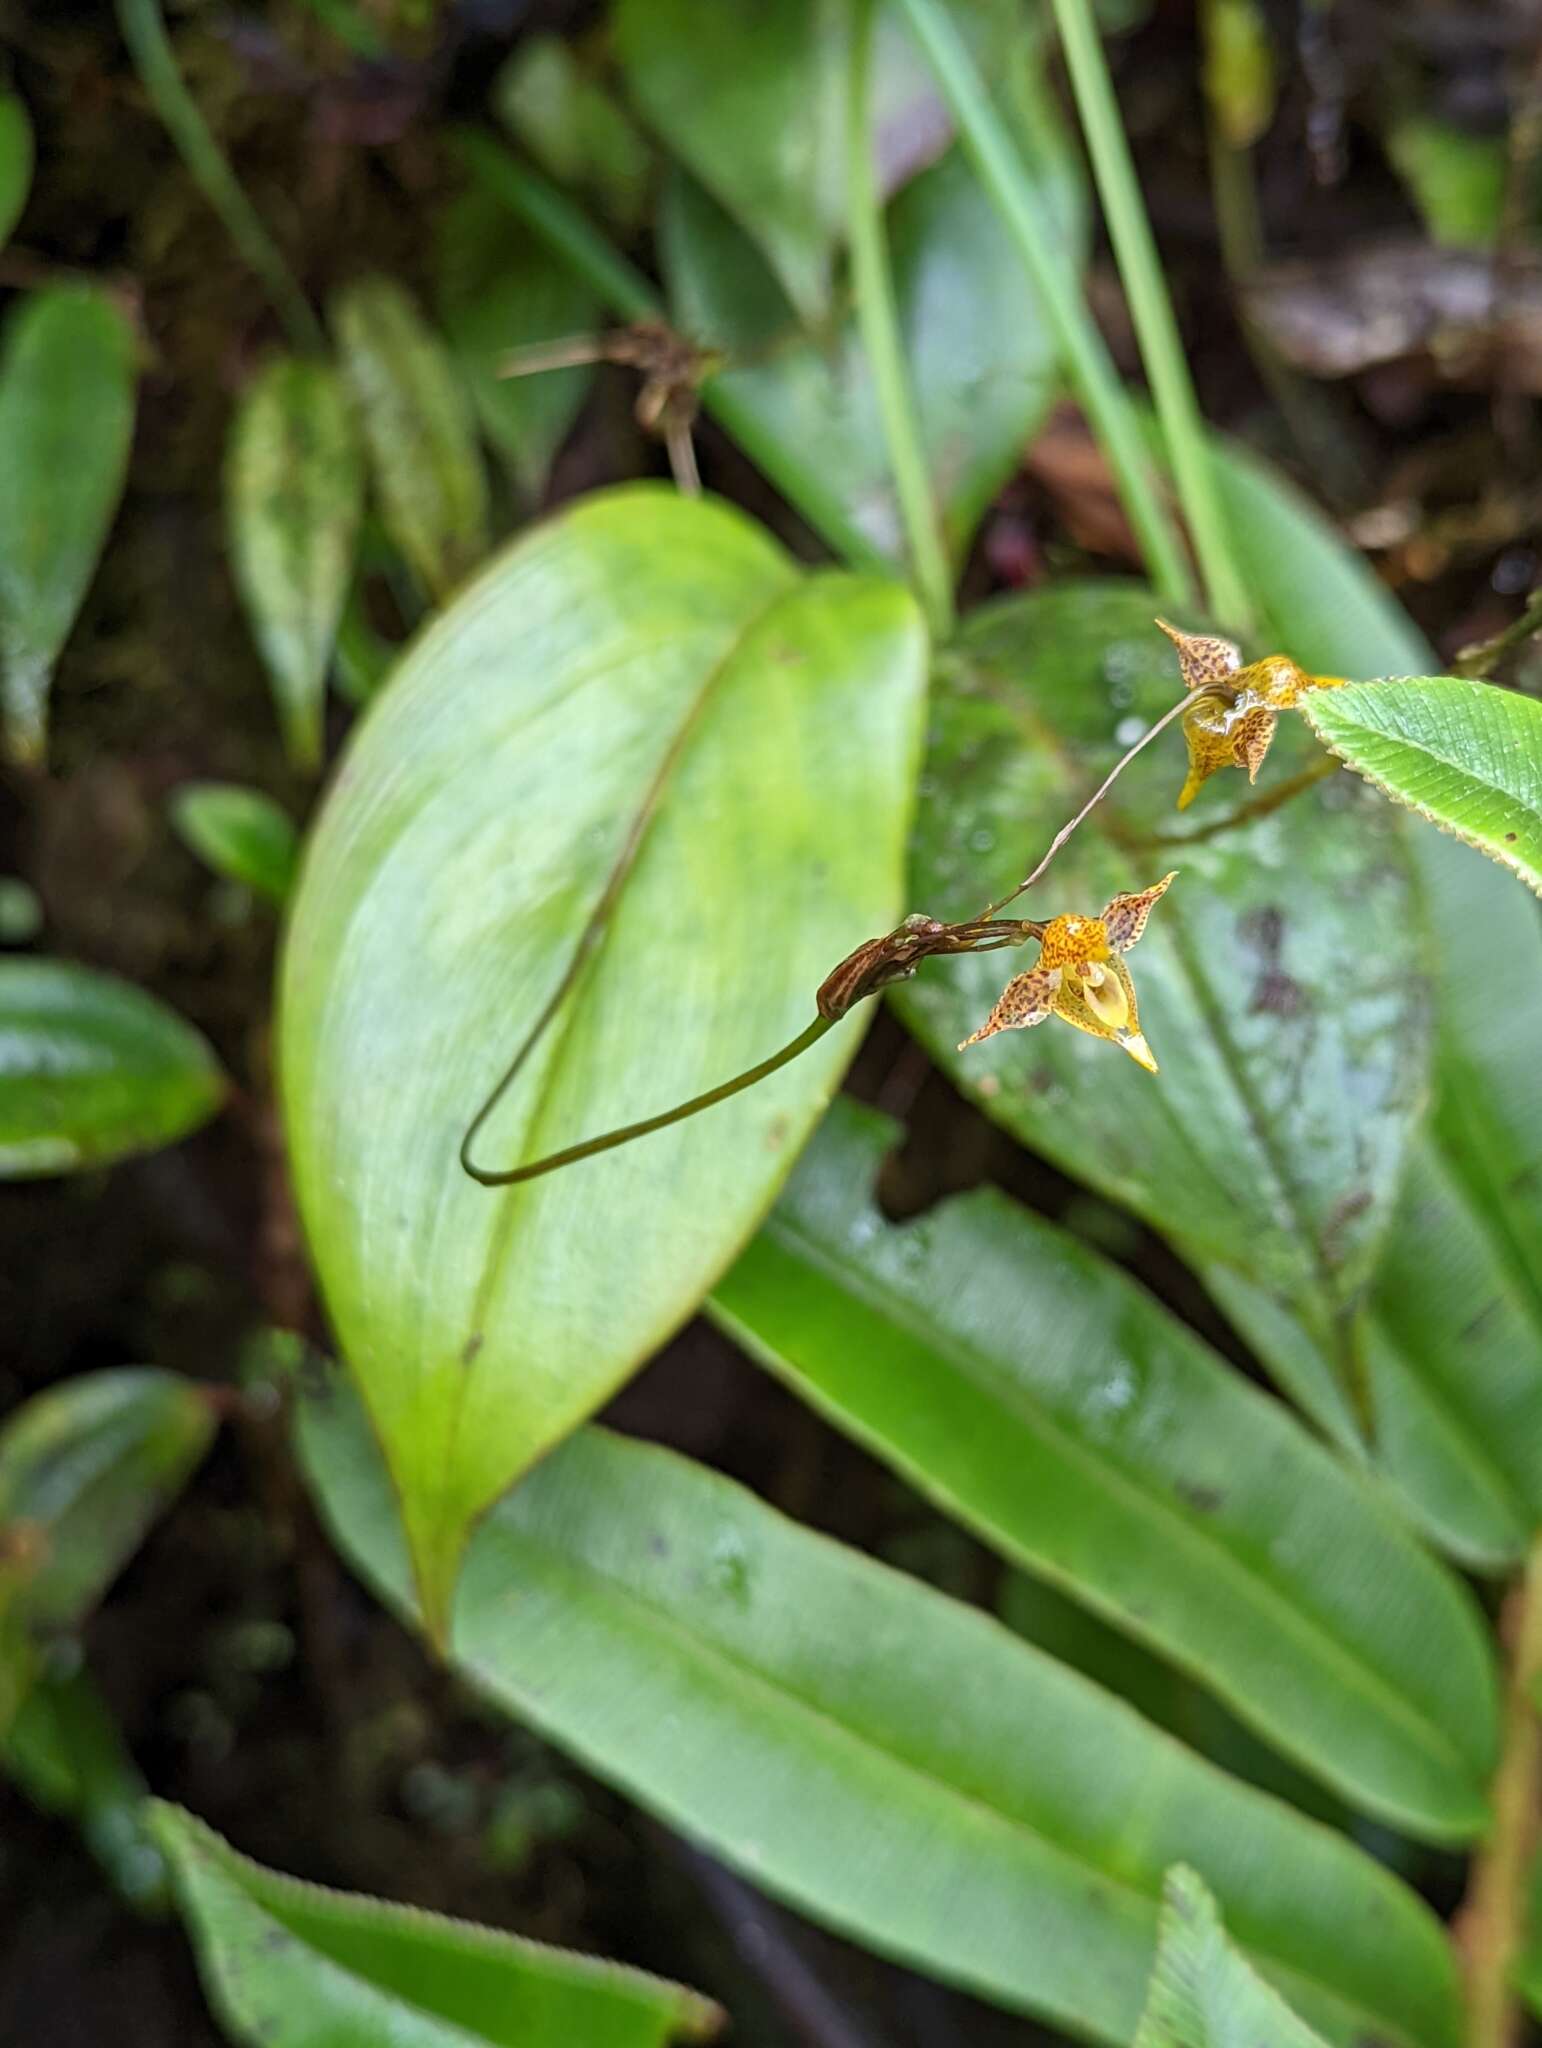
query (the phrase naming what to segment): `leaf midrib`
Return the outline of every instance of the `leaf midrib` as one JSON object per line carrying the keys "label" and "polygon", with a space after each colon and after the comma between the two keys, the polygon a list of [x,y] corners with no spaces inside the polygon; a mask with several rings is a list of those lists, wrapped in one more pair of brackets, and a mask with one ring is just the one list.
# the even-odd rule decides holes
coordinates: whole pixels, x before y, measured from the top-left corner
{"label": "leaf midrib", "polygon": [[[1423,1753],[1443,1768],[1454,1762],[1462,1778],[1472,1779],[1474,1767],[1437,1723],[1420,1716],[1403,1694],[1384,1681],[1324,1624],[1313,1625],[1280,1588],[1253,1572],[1236,1552],[1210,1540],[1157,1491],[1147,1491],[1132,1474],[1102,1462],[1016,1384],[999,1405],[1051,1440],[1067,1459],[1102,1481],[1106,1489],[1145,1509],[1156,1523],[1193,1550],[1206,1568],[1217,1564],[1263,1608],[1275,1610],[1285,1632],[1314,1648],[1320,1662],[1350,1674],[1356,1682],[1346,1686],[1412,1730]],[[988,1359],[968,1342],[942,1330],[907,1302],[908,1317],[894,1313],[895,1304],[821,1251],[813,1240],[774,1212],[764,1227],[771,1235],[792,1238],[809,1263],[847,1287],[878,1319],[919,1336],[987,1399],[993,1398],[972,1369],[977,1360],[989,1368]],[[1323,1761],[1301,1744],[1284,1741],[1245,1694],[1219,1682],[1213,1672],[1114,1602],[1093,1601],[1133,1633],[1153,1643],[1234,1706],[1276,1746],[1308,1763],[1313,1772],[1327,1774]],[[1011,1547],[1010,1555],[1030,1569],[1078,1585],[1072,1574],[1056,1572],[1017,1544],[1009,1531],[992,1524],[917,1466],[921,1488]],[[1407,1809],[1383,1806],[1407,1820]]]}

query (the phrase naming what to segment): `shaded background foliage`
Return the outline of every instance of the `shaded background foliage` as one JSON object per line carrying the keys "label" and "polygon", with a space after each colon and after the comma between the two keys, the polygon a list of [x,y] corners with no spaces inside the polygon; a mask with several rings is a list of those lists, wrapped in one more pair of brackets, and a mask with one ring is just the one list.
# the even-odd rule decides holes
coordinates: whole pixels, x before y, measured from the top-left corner
{"label": "shaded background foliage", "polygon": [[[149,109],[109,8],[13,3],[3,22],[8,76],[32,113],[40,170],[0,270],[13,294],[88,272],[109,286],[135,337],[140,392],[124,502],[53,685],[49,775],[13,777],[0,818],[0,872],[26,882],[16,936],[39,946],[148,988],[207,1035],[234,1084],[225,1116],[182,1144],[100,1174],[0,1189],[0,1394],[7,1408],[71,1375],[147,1360],[225,1391],[230,1426],[84,1630],[84,1653],[143,1776],[273,1868],[502,1925],[670,1973],[722,2000],[746,2043],[1031,2041],[1042,2031],[799,1923],[437,1668],[349,1577],[319,1526],[274,1411],[268,1325],[322,1332],[281,1158],[268,1027],[276,926],[259,899],[284,894],[293,851],[282,826],[311,803],[304,717],[283,746],[225,542],[222,478],[233,407],[277,337],[266,301]],[[367,413],[369,348],[411,351],[414,319],[439,321],[464,380],[427,401],[440,438],[363,528],[364,579],[348,600],[343,671],[356,695],[421,609],[404,557],[430,592],[452,584],[492,531],[663,464],[617,367],[493,385],[484,360],[532,305],[507,274],[533,272],[546,334],[592,325],[598,299],[509,226],[467,178],[452,130],[495,106],[525,147],[666,279],[682,320],[705,319],[725,276],[740,281],[729,339],[750,355],[793,298],[815,323],[831,317],[834,241],[778,233],[762,261],[736,222],[743,196],[690,181],[715,159],[683,129],[665,176],[646,131],[670,123],[669,8],[624,7],[615,43],[634,80],[628,112],[596,8],[483,1],[383,14],[379,49],[351,51],[317,5],[174,11],[176,55],[200,108],[329,325]],[[1186,9],[1126,10],[1110,48],[1207,416],[1286,462],[1343,520],[1444,657],[1504,626],[1535,575],[1535,307],[1456,348],[1429,306],[1496,227],[1491,160],[1511,117],[1525,11],[1428,8],[1406,22],[1343,0],[1326,28],[1312,9],[1271,14],[1280,86],[1256,159],[1271,266],[1241,300],[1274,349],[1251,354],[1220,261],[1206,179],[1197,30]],[[704,1460],[798,1520],[1008,1618],[1246,1779],[1352,1830],[1445,1915],[1464,1884],[1457,1856],[1350,1814],[1211,1695],[999,1556],[747,1360],[775,1348],[791,1383],[814,1370],[787,1333],[753,1327],[755,1273],[746,1266],[605,1411],[605,1422]],[[960,1094],[946,1050],[980,1009],[975,970],[906,1000],[917,1038],[879,1016],[851,1073],[850,1092],[904,1125],[876,1183],[887,1219],[922,1217],[943,1197],[990,1182],[1124,1266],[1243,1376],[1275,1375],[1332,1431],[1333,1374],[1280,1337],[1272,1291],[1307,1283],[1235,1255],[1225,1201],[1175,1227],[1149,1159],[1126,1158],[1125,1075],[1103,1101],[1061,1099],[1086,1047],[1056,1047],[1033,1095]],[[925,330],[936,455],[958,509],[949,534],[968,599],[1026,599],[972,626],[965,662],[1034,629],[1050,581],[1137,566],[1106,472],[1072,415],[1049,410],[1048,355],[993,259],[991,313],[1022,347],[984,449],[959,449],[949,372],[979,402],[950,278]],[[69,1829],[6,1786],[0,1868],[0,2040],[216,2040],[178,1929],[134,1915]],[[1377,1324],[1384,1381],[1425,1387],[1435,1420],[1382,1447],[1404,1492],[1465,1562],[1511,1560],[1542,1496],[1523,1436],[1506,1472],[1474,1474],[1389,1283]],[[958,672],[945,680],[930,775],[966,786],[917,836],[929,910],[964,908],[1015,862],[990,782],[989,718]],[[819,401],[818,371],[845,345],[839,331],[726,377],[730,398],[772,438]],[[705,483],[761,519],[800,562],[824,551],[707,410],[696,437]],[[1447,1098],[1411,1179],[1324,1225],[1358,1281],[1389,1221],[1461,1154]],[[947,154],[907,185],[891,217],[903,305],[908,242],[971,206]],[[414,545],[425,465],[450,469],[475,420],[502,459]],[[828,451],[834,507],[878,551],[895,547],[898,523],[836,448]],[[1120,361],[1133,368],[1126,318],[1102,250],[1092,249],[1091,294]],[[1408,329],[1389,354],[1371,294],[1395,262]],[[1146,600],[1096,599],[1089,630],[1102,644],[1146,615]],[[1078,182],[1049,142],[1042,176],[1073,235]],[[282,816],[211,800],[199,783],[267,791]],[[1066,878],[1119,887],[1102,846]],[[1157,679],[1134,669],[1111,678],[1126,712]],[[1534,1320],[1522,1305],[1518,1372],[1536,1380]],[[1026,845],[1040,821],[1028,790],[1008,814]],[[303,648],[289,666],[294,695],[317,708]],[[1279,940],[1253,906],[1258,973]],[[1407,1018],[1400,1056],[1426,1060],[1422,1022]],[[1339,887],[1334,844],[1317,834],[1325,890]],[[324,710],[330,746],[353,715],[336,697]],[[373,453],[383,470],[402,448],[388,421]],[[1508,676],[1533,689],[1535,656],[1521,649]],[[1503,1437],[1490,1411],[1466,1441]],[[1036,628],[1064,646],[1071,618]]]}

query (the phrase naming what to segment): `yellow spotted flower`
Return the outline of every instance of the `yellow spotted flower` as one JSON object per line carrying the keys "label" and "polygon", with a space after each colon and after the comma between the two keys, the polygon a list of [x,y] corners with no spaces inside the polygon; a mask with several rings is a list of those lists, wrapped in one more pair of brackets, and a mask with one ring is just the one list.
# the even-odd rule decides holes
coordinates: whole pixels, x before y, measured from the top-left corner
{"label": "yellow spotted flower", "polygon": [[1234,764],[1245,768],[1253,783],[1273,741],[1279,711],[1297,707],[1307,690],[1338,687],[1344,678],[1309,675],[1287,656],[1275,654],[1244,666],[1237,646],[1219,637],[1188,634],[1159,619],[1155,623],[1175,644],[1185,688],[1200,695],[1182,720],[1189,756],[1189,772],[1176,807],[1186,809],[1205,781],[1220,768]]}
{"label": "yellow spotted flower", "polygon": [[1175,878],[1176,870],[1143,892],[1115,895],[1096,918],[1069,913],[1050,920],[1037,931],[1042,946],[1037,966],[1011,980],[982,1028],[960,1044],[959,1051],[1001,1031],[1036,1026],[1052,1013],[1079,1029],[1118,1044],[1147,1071],[1157,1072],[1157,1063],[1140,1029],[1135,991],[1123,957],[1142,935],[1150,912]]}

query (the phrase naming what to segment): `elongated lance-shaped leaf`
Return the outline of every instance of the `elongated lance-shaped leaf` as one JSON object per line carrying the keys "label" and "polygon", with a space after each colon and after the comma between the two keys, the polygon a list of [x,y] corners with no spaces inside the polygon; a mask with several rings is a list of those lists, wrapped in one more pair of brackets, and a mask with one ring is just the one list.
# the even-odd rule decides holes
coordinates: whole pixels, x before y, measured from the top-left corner
{"label": "elongated lance-shaped leaf", "polygon": [[363,461],[348,397],[338,374],[324,362],[280,357],[265,369],[245,394],[233,424],[226,472],[226,515],[233,569],[269,677],[287,750],[296,765],[313,770],[320,764],[326,675],[352,576],[364,494]]}
{"label": "elongated lance-shaped leaf", "polygon": [[251,1862],[185,1810],[157,1801],[150,1807],[153,1831],[171,1863],[179,1902],[195,1947],[207,1996],[235,2042],[265,2048],[461,2048],[663,2048],[671,2041],[709,2039],[723,2017],[710,2001],[668,1981],[476,1924],[298,1880]]}
{"label": "elongated lance-shaped leaf", "polygon": [[1486,1631],[1464,1589],[1417,1546],[1373,1492],[1106,1261],[991,1190],[955,1198],[905,1226],[886,1226],[871,1191],[894,1126],[838,1101],[763,1229],[712,1296],[713,1314],[754,1356],[1012,1559],[1040,1572],[1183,1665],[1270,1740],[1354,1801],[1416,1832],[1452,1838],[1482,1829],[1496,1742],[1496,1694]]}
{"label": "elongated lance-shaped leaf", "polygon": [[1421,676],[1374,681],[1307,696],[1304,708],[1317,734],[1353,769],[1401,804],[1513,870],[1534,892],[1542,893],[1542,704],[1496,685],[1448,676]]}
{"label": "elongated lance-shaped leaf", "polygon": [[423,317],[410,295],[391,278],[369,277],[347,288],[332,301],[331,324],[362,420],[381,517],[389,535],[430,597],[443,599],[482,557],[487,547],[487,485],[470,404],[445,345]]}
{"label": "elongated lance-shaped leaf", "polygon": [[34,160],[34,144],[31,124],[25,103],[17,94],[0,92],[0,247],[7,241],[25,206],[31,185]]}
{"label": "elongated lance-shaped leaf", "polygon": [[1323,2048],[1322,2037],[1296,2016],[1229,1940],[1213,1898],[1197,1872],[1180,1865],[1169,1872],[1165,1883],[1157,1959],[1134,2048]]}
{"label": "elongated lance-shaped leaf", "polygon": [[845,1024],[772,1079],[704,1116],[526,1187],[476,1186],[456,1163],[462,1135],[546,1005],[557,1005],[551,1028],[475,1143],[482,1166],[508,1166],[667,1108],[762,1060],[809,1024],[815,989],[834,961],[898,915],[905,829],[919,737],[925,654],[918,611],[898,586],[836,574],[805,576],[757,528],[720,506],[649,486],[593,497],[497,557],[403,659],[356,739],[308,850],[285,947],[281,1023],[282,1089],[298,1197],[336,1329],[388,1450],[431,1612],[442,1625],[467,1526],[509,1482],[612,1391],[693,1308],[757,1224],[850,1055],[859,1025]]}
{"label": "elongated lance-shaped leaf", "polygon": [[[1119,2044],[1133,2035],[1153,1954],[1163,1871],[1180,1859],[1203,1871],[1253,1961],[1335,2045],[1375,2038],[1411,2048],[1453,2048],[1457,2029],[1453,1963],[1441,1929],[1420,1901],[1348,1841],[1207,1765],[1107,1693],[1020,1642],[987,1616],[787,1520],[735,1485],[672,1454],[589,1429],[568,1441],[495,1508],[474,1537],[456,1608],[449,1656],[477,1688],[776,1895],[872,1947],[995,1999]],[[301,1445],[310,1482],[345,1554],[400,1611],[411,1613],[410,1579],[390,1487],[357,1406],[341,1389],[303,1406]]]}
{"label": "elongated lance-shaped leaf", "polygon": [[0,959],[0,1179],[79,1171],[175,1142],[215,1114],[224,1094],[225,1079],[201,1034],[133,984],[69,963],[30,957]]}
{"label": "elongated lance-shaped leaf", "polygon": [[0,361],[0,703],[9,751],[21,761],[40,763],[46,746],[47,700],[53,669],[79,611],[124,487],[134,412],[133,337],[123,316],[108,295],[89,286],[50,287],[26,297],[11,316]]}
{"label": "elongated lance-shaped leaf", "polygon": [[[165,1372],[118,1367],[78,1377],[35,1396],[9,1417],[0,1433],[0,1636],[23,1655],[38,1638],[75,1627],[85,1618],[202,1457],[214,1430],[213,1410],[199,1389]],[[9,1669],[0,1669],[0,1723],[14,1713],[24,1691]],[[10,1661],[0,1649],[0,1667]]]}
{"label": "elongated lance-shaped leaf", "polygon": [[288,814],[264,792],[231,784],[198,781],[180,786],[169,805],[173,824],[184,842],[214,873],[242,885],[275,904],[283,904],[291,888],[298,857],[298,834]]}

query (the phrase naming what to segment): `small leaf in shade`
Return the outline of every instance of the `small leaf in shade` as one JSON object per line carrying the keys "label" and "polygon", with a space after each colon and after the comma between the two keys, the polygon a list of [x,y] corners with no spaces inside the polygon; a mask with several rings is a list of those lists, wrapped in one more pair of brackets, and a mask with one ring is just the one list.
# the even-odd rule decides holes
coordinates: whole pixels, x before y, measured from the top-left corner
{"label": "small leaf in shade", "polygon": [[1189,1671],[1263,1736],[1354,1802],[1418,1834],[1451,1841],[1482,1830],[1497,1739],[1496,1687],[1487,1630],[1464,1587],[1430,1558],[1363,1483],[1106,1260],[989,1189],[952,1198],[903,1226],[885,1223],[872,1192],[895,1127],[839,1098],[761,1231],[712,1294],[711,1313],[762,1364],[1010,1559],[1030,1567]]}
{"label": "small leaf in shade", "polygon": [[214,1413],[203,1393],[190,1382],[154,1369],[114,1368],[70,1379],[27,1401],[0,1428],[0,1622],[26,1642],[75,1628],[89,1613],[202,1457],[213,1435]]}
{"label": "small leaf in shade", "polygon": [[244,1857],[185,1810],[157,1801],[150,1807],[150,1824],[172,1867],[177,1896],[194,1945],[208,1999],[235,2042],[261,2048],[462,2048],[662,2048],[671,2041],[705,2041],[718,2031],[723,2015],[709,2000],[667,1980],[486,1927],[369,1897],[332,1890],[272,1871]]}
{"label": "small leaf in shade", "polygon": [[61,1676],[42,1669],[0,1745],[0,1767],[42,1810],[73,1819],[90,1849],[127,1903],[142,1909],[159,1905],[165,1896],[165,1861],[145,1826],[145,1783],[124,1745],[120,1731],[89,1672],[83,1666]]}
{"label": "small leaf in shade", "polygon": [[215,1114],[225,1091],[224,1078],[203,1036],[133,984],[70,963],[25,957],[0,960],[0,1179],[52,1174],[102,1166],[131,1154],[170,1145]]}
{"label": "small leaf in shade", "polygon": [[88,286],[53,286],[24,298],[10,317],[0,361],[0,701],[9,749],[18,760],[40,763],[46,746],[47,698],[53,667],[77,616],[123,490],[134,414],[134,343],[126,320],[106,294]]}
{"label": "small leaf in shade", "polygon": [[1342,760],[1393,799],[1514,871],[1532,890],[1542,894],[1542,705],[1530,697],[1486,683],[1443,676],[1399,678],[1354,684],[1328,693],[1309,693],[1302,706],[1316,732]]}
{"label": "small leaf in shade", "polygon": [[487,486],[470,403],[443,341],[426,322],[411,296],[391,278],[365,277],[333,298],[330,321],[363,422],[376,495],[385,527],[426,591],[441,600],[481,558],[487,547]]}
{"label": "small leaf in shade", "polygon": [[298,837],[292,820],[274,800],[257,790],[220,782],[196,782],[183,785],[170,798],[170,817],[181,839],[214,873],[242,885],[275,904],[282,904],[290,892],[298,857]]}
{"label": "small leaf in shade", "polygon": [[40,899],[30,885],[18,876],[0,875],[0,945],[18,946],[27,944],[39,934],[44,924],[44,914]]}
{"label": "small leaf in shade", "polygon": [[504,550],[406,653],[357,735],[309,844],[284,946],[280,1038],[284,1109],[298,1200],[341,1346],[360,1377],[400,1487],[429,1606],[442,1624],[467,1527],[501,1490],[607,1396],[689,1314],[761,1217],[855,1046],[848,1023],[759,1087],[631,1146],[517,1189],[476,1186],[456,1162],[462,1136],[545,1004],[559,1003],[551,1029],[476,1141],[477,1156],[494,1169],[665,1109],[762,1060],[808,1025],[820,977],[859,939],[894,923],[924,696],[924,632],[915,604],[897,584],[833,572],[805,575],[760,529],[719,503],[641,486],[592,496]]}
{"label": "small leaf in shade", "polygon": [[[1404,2048],[1453,2048],[1459,2034],[1454,1962],[1442,1928],[1423,1903],[1352,1843],[1211,1767],[1100,1688],[1019,1641],[985,1614],[789,1521],[740,1487],[672,1453],[586,1428],[548,1457],[483,1520],[470,1544],[448,1655],[479,1691],[781,1899],[870,1947],[986,1996],[1118,2045],[1133,2035],[1153,1954],[1162,1874],[1176,1860],[1204,1869],[1250,1959],[1339,2048],[1374,2040]],[[410,1577],[389,1482],[357,1402],[340,1386],[301,1397],[301,1451],[310,1484],[343,1551],[398,1611],[413,1616]]]}
{"label": "small leaf in shade", "polygon": [[1196,1872],[1179,1864],[1167,1872],[1156,1961],[1134,2048],[1325,2048],[1322,2037],[1297,2016],[1229,1940],[1214,1899]]}
{"label": "small leaf in shade", "polygon": [[[1054,341],[1005,229],[960,149],[950,149],[898,193],[887,222],[900,326],[934,491],[953,558],[962,562],[975,528],[1061,386]],[[733,405],[737,432],[754,423],[753,456],[774,482],[785,467],[806,503],[811,478],[884,555],[904,560],[903,524],[887,459],[871,367],[851,314],[831,331],[806,331],[755,243],[701,183],[678,169],[665,186],[658,234],[673,314],[683,333],[727,351],[729,364],[712,388]],[[1011,120],[1037,197],[1072,251],[1082,244],[1080,175],[1054,108],[1037,89],[1022,90]]]}
{"label": "small leaf in shade", "polygon": [[34,144],[31,124],[25,103],[16,94],[0,92],[0,248],[8,240],[25,206],[31,185],[34,163]]}
{"label": "small leaf in shade", "polygon": [[573,422],[594,374],[589,366],[566,367],[519,377],[499,376],[500,359],[519,348],[592,332],[601,316],[598,299],[507,207],[478,187],[461,196],[445,213],[438,226],[438,311],[487,437],[507,463],[527,500],[541,493],[555,453]]}
{"label": "small leaf in shade", "polygon": [[586,195],[606,218],[624,229],[636,229],[646,217],[653,164],[651,147],[617,101],[593,75],[566,39],[553,34],[525,35],[496,77],[491,92],[492,107],[512,136],[553,179]]}
{"label": "small leaf in shade", "polygon": [[295,764],[311,770],[320,765],[326,673],[352,574],[363,501],[364,465],[347,394],[335,370],[320,362],[283,357],[270,363],[244,394],[232,427],[226,474],[226,518],[234,573],[268,672],[287,750]]}

